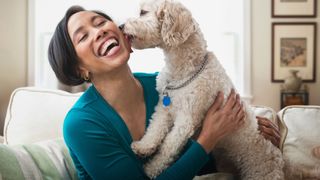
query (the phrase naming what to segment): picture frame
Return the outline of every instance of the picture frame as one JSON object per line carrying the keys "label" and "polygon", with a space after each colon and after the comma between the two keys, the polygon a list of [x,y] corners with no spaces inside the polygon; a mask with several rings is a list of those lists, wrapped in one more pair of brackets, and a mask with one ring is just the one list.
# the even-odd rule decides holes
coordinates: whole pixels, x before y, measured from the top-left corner
{"label": "picture frame", "polygon": [[272,17],[275,18],[309,18],[316,17],[317,15],[317,0],[271,0],[272,4]]}
{"label": "picture frame", "polygon": [[316,72],[316,54],[317,24],[314,22],[273,22],[272,25],[272,48],[272,69],[271,76],[272,82],[284,82],[284,79],[289,76],[291,70],[295,70],[299,71],[298,76],[301,77],[303,82],[315,82]]}

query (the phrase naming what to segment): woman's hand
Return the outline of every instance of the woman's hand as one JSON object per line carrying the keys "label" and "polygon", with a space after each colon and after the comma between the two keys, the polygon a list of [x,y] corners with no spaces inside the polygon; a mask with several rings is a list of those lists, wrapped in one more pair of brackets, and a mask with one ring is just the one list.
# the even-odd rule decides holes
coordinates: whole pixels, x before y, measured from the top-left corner
{"label": "woman's hand", "polygon": [[223,104],[224,100],[224,96],[222,92],[219,92],[213,104],[209,109],[207,113],[199,136],[197,140],[199,144],[201,144],[204,149],[208,153],[213,150],[213,149],[216,144],[220,139],[238,129],[244,122],[245,112],[241,103],[240,102],[240,98],[238,94],[236,94],[234,90],[232,90],[224,106]]}
{"label": "woman's hand", "polygon": [[280,135],[278,127],[271,121],[266,118],[257,116],[258,124],[258,128],[263,136],[266,138],[264,139],[270,140],[275,146],[279,148],[280,142]]}

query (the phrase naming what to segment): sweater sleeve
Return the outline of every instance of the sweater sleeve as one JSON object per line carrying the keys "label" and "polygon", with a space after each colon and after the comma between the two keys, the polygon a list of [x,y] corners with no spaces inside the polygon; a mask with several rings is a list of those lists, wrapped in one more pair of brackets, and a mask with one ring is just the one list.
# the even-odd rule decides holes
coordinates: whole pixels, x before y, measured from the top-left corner
{"label": "sweater sleeve", "polygon": [[[123,140],[118,138],[110,130],[94,118],[98,118],[84,112],[72,110],[74,112],[69,112],[64,123],[64,138],[69,149],[73,160],[77,169],[78,175],[80,179],[114,179],[139,180],[148,179],[142,168],[142,164],[138,159],[131,156],[119,142]],[[190,141],[185,150],[178,160],[157,177],[158,180],[178,180],[182,179],[186,180],[190,179],[191,180],[208,160],[208,156],[202,147],[196,141]]]}

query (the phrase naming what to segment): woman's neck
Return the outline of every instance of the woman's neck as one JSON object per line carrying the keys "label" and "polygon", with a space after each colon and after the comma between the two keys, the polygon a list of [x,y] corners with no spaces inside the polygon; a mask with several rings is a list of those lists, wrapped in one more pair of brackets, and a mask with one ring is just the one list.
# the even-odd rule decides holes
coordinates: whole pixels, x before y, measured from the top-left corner
{"label": "woman's neck", "polygon": [[98,91],[113,108],[115,108],[118,112],[128,108],[141,100],[144,101],[143,96],[143,90],[140,83],[134,77],[129,67],[128,66],[123,68],[115,73],[102,75],[104,76],[97,77],[93,80],[93,84]]}

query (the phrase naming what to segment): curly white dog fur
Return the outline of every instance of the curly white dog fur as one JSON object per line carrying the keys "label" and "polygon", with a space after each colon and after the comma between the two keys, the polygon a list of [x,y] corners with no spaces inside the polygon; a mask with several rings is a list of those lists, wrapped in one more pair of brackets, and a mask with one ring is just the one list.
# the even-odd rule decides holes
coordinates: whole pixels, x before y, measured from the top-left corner
{"label": "curly white dog fur", "polygon": [[[125,23],[124,32],[133,36],[132,43],[134,48],[140,49],[156,47],[162,48],[165,56],[165,66],[158,76],[157,81],[157,89],[161,95],[160,99],[163,98],[162,92],[168,84],[173,85],[177,85],[186,81],[203,66],[206,55],[208,61],[204,66],[203,71],[186,86],[176,90],[167,90],[172,101],[168,107],[164,107],[161,101],[157,105],[150,124],[144,137],[139,141],[133,143],[132,148],[135,153],[141,156],[149,156],[156,152],[149,162],[145,163],[145,170],[148,176],[153,178],[158,175],[173,162],[188,140],[201,125],[205,114],[217,95],[218,91],[223,91],[226,97],[234,86],[221,65],[212,52],[207,51],[207,45],[198,25],[192,17],[192,14],[181,3],[170,1],[157,0],[159,1],[146,2],[141,4],[142,14],[139,18],[134,19],[130,19]],[[246,112],[247,112],[245,124],[241,129],[224,139],[216,146],[224,149],[227,155],[234,163],[239,170],[242,179],[272,180],[283,179],[283,162],[282,155],[279,149],[274,146],[260,135],[257,129],[257,122],[249,107],[245,105]]]}

